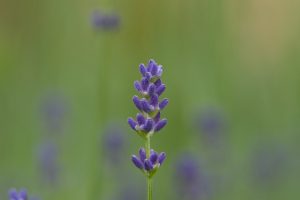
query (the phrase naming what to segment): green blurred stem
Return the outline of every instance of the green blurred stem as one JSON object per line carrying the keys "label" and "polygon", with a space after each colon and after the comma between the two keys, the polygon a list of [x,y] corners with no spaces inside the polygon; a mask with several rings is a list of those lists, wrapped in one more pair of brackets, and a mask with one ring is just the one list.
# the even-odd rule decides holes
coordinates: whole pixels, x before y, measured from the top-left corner
{"label": "green blurred stem", "polygon": [[152,181],[150,177],[147,177],[148,181],[147,179],[148,191],[148,200],[152,200]]}
{"label": "green blurred stem", "polygon": [[[147,194],[148,198],[146,199],[151,200],[152,200],[152,182],[151,177],[147,176],[147,184],[148,196]],[[150,136],[148,136],[147,139],[145,146],[146,146],[146,150],[147,158],[151,157],[150,156],[150,150],[151,149],[150,145],[151,147],[150,143],[151,145],[150,140]]]}

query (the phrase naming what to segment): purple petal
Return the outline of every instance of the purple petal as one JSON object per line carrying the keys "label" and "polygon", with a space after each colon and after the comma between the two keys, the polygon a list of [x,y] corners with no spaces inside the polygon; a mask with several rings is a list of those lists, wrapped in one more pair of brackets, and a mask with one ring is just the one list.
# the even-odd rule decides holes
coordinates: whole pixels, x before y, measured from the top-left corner
{"label": "purple petal", "polygon": [[128,118],[128,123],[132,129],[136,131],[136,128],[135,128],[137,124],[132,118]]}
{"label": "purple petal", "polygon": [[153,63],[152,67],[150,73],[151,71],[152,76],[155,76],[157,74],[158,68],[157,64],[155,63]]}
{"label": "purple petal", "polygon": [[132,159],[131,159],[133,163],[137,168],[142,169],[143,169],[143,163],[134,155],[132,155]]}
{"label": "purple petal", "polygon": [[147,80],[150,80],[152,76],[150,72],[147,72],[145,77],[146,77]]}
{"label": "purple petal", "polygon": [[169,102],[168,99],[166,99],[166,98],[162,100],[159,104],[159,107],[161,111],[164,107],[166,107]]}
{"label": "purple petal", "polygon": [[156,90],[157,95],[159,96],[164,92],[166,88],[165,84],[161,84]]}
{"label": "purple petal", "polygon": [[142,110],[142,106],[140,101],[138,97],[136,96],[134,96],[133,99],[133,101],[135,105],[138,110]]}
{"label": "purple petal", "polygon": [[151,163],[147,158],[144,163],[145,168],[148,172],[149,171],[153,169],[153,165]]}
{"label": "purple petal", "polygon": [[157,107],[158,103],[159,100],[157,95],[155,94],[153,95],[152,95],[149,102],[151,106],[152,105],[153,107]]}
{"label": "purple petal", "polygon": [[142,78],[141,82],[141,86],[144,91],[146,91],[149,85],[149,78],[148,80],[145,76],[144,78]]}
{"label": "purple petal", "polygon": [[139,113],[138,113],[136,118],[139,125],[140,126],[144,124],[145,123],[145,119],[143,115]]}
{"label": "purple petal", "polygon": [[140,64],[139,70],[140,68],[140,73],[145,77],[147,71],[145,65],[144,64]]}
{"label": "purple petal", "polygon": [[19,192],[19,198],[22,198],[22,200],[27,200],[28,199],[27,192],[25,189],[21,189]]}
{"label": "purple petal", "polygon": [[153,127],[154,123],[152,119],[147,119],[143,128],[144,131],[147,132],[151,131]]}
{"label": "purple petal", "polygon": [[158,69],[156,75],[160,77],[161,75],[162,77],[163,69],[161,65],[160,65],[159,64]]}
{"label": "purple petal", "polygon": [[158,163],[161,165],[165,159],[166,157],[166,153],[163,152],[159,154],[158,159]]}
{"label": "purple petal", "polygon": [[160,119],[160,113],[159,111],[153,119],[156,124]]}
{"label": "purple petal", "polygon": [[139,153],[140,159],[143,163],[145,161],[146,157],[146,152],[144,148],[140,148]]}
{"label": "purple petal", "polygon": [[155,132],[157,132],[161,130],[167,123],[167,119],[163,119],[159,121],[156,125],[154,129]]}
{"label": "purple petal", "polygon": [[17,200],[18,198],[18,194],[17,190],[13,188],[14,189],[10,189],[8,193],[9,199],[12,200]]}
{"label": "purple petal", "polygon": [[141,104],[142,110],[148,113],[152,111],[150,110],[152,110],[150,105],[147,101],[146,99],[142,99],[141,102]]}
{"label": "purple petal", "polygon": [[156,80],[154,84],[158,87],[162,84],[162,83],[161,79],[157,79],[159,80]]}
{"label": "purple petal", "polygon": [[154,94],[155,90],[155,85],[154,84],[150,84],[148,88],[148,92],[147,90],[149,96],[152,96]]}
{"label": "purple petal", "polygon": [[134,84],[135,89],[139,92],[142,92],[142,88],[140,83],[138,82],[140,81],[135,81]]}
{"label": "purple petal", "polygon": [[156,62],[152,59],[150,59],[148,63],[147,71],[150,72],[152,71],[153,66],[155,63]]}
{"label": "purple petal", "polygon": [[158,154],[154,151],[152,149],[150,156],[150,158],[149,158],[151,162],[153,165],[157,162],[158,156]]}

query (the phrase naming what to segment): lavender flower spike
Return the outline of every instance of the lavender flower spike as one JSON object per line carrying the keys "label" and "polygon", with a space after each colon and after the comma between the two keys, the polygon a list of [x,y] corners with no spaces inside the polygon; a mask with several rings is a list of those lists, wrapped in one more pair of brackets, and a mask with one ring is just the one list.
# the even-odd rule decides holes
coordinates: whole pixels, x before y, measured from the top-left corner
{"label": "lavender flower spike", "polygon": [[141,81],[134,81],[134,86],[140,96],[135,95],[132,100],[139,112],[136,116],[136,119],[128,118],[128,123],[133,130],[146,141],[145,145],[145,149],[141,148],[139,151],[139,157],[135,155],[132,155],[132,161],[134,165],[144,173],[147,178],[148,194],[148,200],[152,200],[152,184],[151,179],[166,158],[166,154],[163,152],[159,154],[153,150],[150,146],[150,139],[153,134],[163,129],[167,123],[167,119],[160,119],[161,111],[166,107],[168,103],[168,99],[159,100],[159,97],[162,95],[166,88],[165,84],[162,83],[161,78],[163,70],[161,65],[158,65],[154,60],[150,60],[147,66],[143,64],[139,65],[139,70],[142,76]]}
{"label": "lavender flower spike", "polygon": [[167,123],[167,119],[160,120],[160,111],[164,109],[167,105],[169,101],[166,97],[160,101],[159,98],[162,95],[166,88],[165,84],[162,83],[161,78],[163,69],[161,65],[156,64],[155,60],[150,60],[147,66],[143,64],[140,65],[140,72],[142,76],[141,81],[134,81],[134,85],[135,89],[139,92],[140,98],[136,95],[133,96],[133,102],[137,108],[140,112],[135,120],[131,118],[128,119],[128,122],[131,128],[136,131],[139,135],[145,139],[148,137],[153,135],[153,133],[160,131]]}
{"label": "lavender flower spike", "polygon": [[15,189],[10,189],[8,194],[9,200],[28,200],[28,198],[27,191],[25,189],[21,189],[19,192]]}

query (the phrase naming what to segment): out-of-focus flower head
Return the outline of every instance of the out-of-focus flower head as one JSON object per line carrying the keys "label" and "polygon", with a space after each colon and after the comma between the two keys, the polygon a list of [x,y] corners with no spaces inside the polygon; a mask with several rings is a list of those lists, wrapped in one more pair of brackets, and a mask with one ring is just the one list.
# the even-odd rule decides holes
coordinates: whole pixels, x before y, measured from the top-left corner
{"label": "out-of-focus flower head", "polygon": [[288,163],[288,155],[286,151],[283,147],[284,146],[277,145],[263,144],[263,145],[256,148],[253,153],[252,160],[252,177],[254,177],[255,181],[264,184],[274,183],[281,178],[285,171],[286,171]]}
{"label": "out-of-focus flower head", "polygon": [[66,100],[62,95],[58,94],[50,94],[43,98],[42,107],[42,114],[47,130],[52,133],[58,133],[62,131],[63,125],[65,121],[66,114],[68,109]]}
{"label": "out-of-focus flower head", "polygon": [[9,200],[28,200],[28,197],[26,189],[22,189],[18,192],[17,190],[13,188],[14,189],[10,189],[8,193]]}
{"label": "out-of-focus flower head", "polygon": [[106,13],[102,11],[96,10],[92,12],[91,19],[92,24],[96,31],[97,30],[115,30],[119,28],[120,24],[120,16],[116,13],[114,12]]}
{"label": "out-of-focus flower head", "polygon": [[105,130],[103,136],[101,144],[101,147],[103,147],[104,155],[107,161],[108,161],[113,165],[119,165],[122,159],[126,141],[124,136],[125,132],[121,127],[121,126],[115,123],[114,124],[110,124]]}
{"label": "out-of-focus flower head", "polygon": [[42,144],[39,149],[38,156],[38,162],[42,177],[43,181],[47,182],[51,184],[55,184],[58,180],[59,171],[58,156],[58,149],[56,145],[52,142],[51,141],[47,141],[47,142]]}
{"label": "out-of-focus flower head", "polygon": [[208,199],[211,195],[212,194],[211,189],[211,184],[209,179],[207,175],[205,175],[197,159],[192,155],[188,153],[184,153],[186,154],[181,155],[177,161],[175,167],[175,171],[174,176],[176,187],[177,195],[178,195],[180,199],[192,199],[190,200],[199,199]]}
{"label": "out-of-focus flower head", "polygon": [[204,141],[210,144],[213,143],[218,143],[219,141],[225,133],[226,129],[226,121],[224,116],[221,110],[218,109],[213,107],[207,107],[203,109],[202,109],[197,113],[196,117],[195,124],[197,128],[202,134]]}

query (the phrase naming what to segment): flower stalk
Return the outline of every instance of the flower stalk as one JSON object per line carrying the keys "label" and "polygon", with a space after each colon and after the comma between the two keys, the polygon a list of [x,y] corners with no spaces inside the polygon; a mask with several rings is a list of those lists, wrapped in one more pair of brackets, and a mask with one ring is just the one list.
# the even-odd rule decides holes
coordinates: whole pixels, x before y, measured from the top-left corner
{"label": "flower stalk", "polygon": [[156,64],[155,60],[150,60],[147,66],[141,64],[139,69],[142,76],[142,80],[134,82],[134,87],[139,92],[139,96],[135,95],[132,100],[134,104],[139,111],[137,115],[135,120],[132,118],[128,118],[128,123],[133,130],[142,138],[145,140],[145,148],[140,148],[139,152],[139,156],[132,155],[132,161],[135,166],[143,172],[147,179],[148,200],[152,200],[152,178],[162,164],[166,157],[166,155],[164,152],[158,153],[151,148],[151,137],[161,130],[167,123],[167,119],[161,119],[161,111],[166,107],[168,103],[168,99],[165,98],[160,101],[159,98],[165,90],[166,88],[165,84],[162,83],[161,78],[163,70],[161,65]]}

